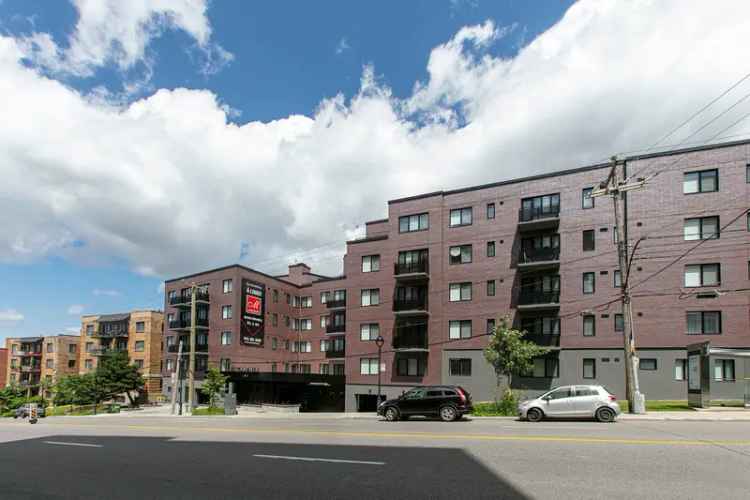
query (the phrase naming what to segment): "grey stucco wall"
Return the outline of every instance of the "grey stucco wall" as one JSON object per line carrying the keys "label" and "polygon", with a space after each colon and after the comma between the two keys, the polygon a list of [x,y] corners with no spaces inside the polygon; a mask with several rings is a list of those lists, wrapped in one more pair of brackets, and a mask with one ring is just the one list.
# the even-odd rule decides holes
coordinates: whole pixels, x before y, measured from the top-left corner
{"label": "grey stucco wall", "polygon": [[[442,363],[442,372],[441,383],[447,385],[457,385],[463,387],[471,394],[473,401],[477,402],[482,401],[492,401],[497,399],[499,391],[497,383],[497,377],[493,367],[484,358],[483,350],[479,349],[463,349],[461,350],[444,350],[442,353],[443,358]],[[450,376],[450,359],[463,359],[471,359],[471,376]]]}

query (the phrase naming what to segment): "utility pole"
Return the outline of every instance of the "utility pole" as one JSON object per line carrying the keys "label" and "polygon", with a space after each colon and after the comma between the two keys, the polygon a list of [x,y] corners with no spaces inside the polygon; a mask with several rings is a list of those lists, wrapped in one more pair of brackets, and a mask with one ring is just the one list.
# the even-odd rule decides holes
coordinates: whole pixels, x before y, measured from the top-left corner
{"label": "utility pole", "polygon": [[[613,201],[616,229],[618,258],[621,276],[621,297],[623,324],[626,393],[629,413],[641,414],[645,412],[645,397],[640,391],[638,376],[638,358],[636,353],[631,300],[629,283],[630,267],[628,252],[626,200],[628,191],[643,188],[647,179],[626,180],[624,175],[625,161],[613,156],[611,169],[607,180],[592,192],[592,197],[611,196]],[[618,170],[618,165],[622,165],[622,175]]]}
{"label": "utility pole", "polygon": [[196,299],[198,288],[194,283],[191,286],[191,320],[189,344],[189,357],[187,373],[188,375],[188,411],[191,415],[194,407],[194,382],[196,347],[196,322],[197,318]]}
{"label": "utility pole", "polygon": [[171,414],[174,415],[177,401],[177,392],[182,390],[182,388],[180,383],[181,379],[181,364],[183,341],[179,340],[177,359],[176,370],[172,374],[172,395],[171,410]]}

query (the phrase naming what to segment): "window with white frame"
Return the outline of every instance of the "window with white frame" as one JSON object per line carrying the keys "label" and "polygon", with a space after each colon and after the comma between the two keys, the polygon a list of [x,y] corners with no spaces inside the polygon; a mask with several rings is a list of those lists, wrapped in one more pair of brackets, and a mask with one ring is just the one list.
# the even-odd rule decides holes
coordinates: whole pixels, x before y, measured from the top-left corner
{"label": "window with white frame", "polygon": [[715,286],[719,285],[721,280],[720,275],[720,264],[716,263],[709,264],[693,264],[685,266],[684,275],[684,287],[690,287]]}
{"label": "window with white frame", "polygon": [[450,320],[449,323],[449,339],[454,339],[467,338],[471,337],[472,324],[472,320]]}
{"label": "window with white frame", "polygon": [[463,207],[465,208],[451,209],[450,212],[450,221],[449,223],[450,227],[454,227],[468,225],[472,224],[472,207]]}
{"label": "window with white frame", "polygon": [[715,359],[714,362],[714,377],[713,377],[715,381],[728,381],[735,382],[735,364],[734,360],[728,359]]}
{"label": "window with white frame", "polygon": [[304,319],[300,319],[299,326],[300,324],[300,330],[303,331],[308,331],[312,329],[312,320],[308,318],[302,318]]}
{"label": "window with white frame", "polygon": [[463,283],[453,283],[449,284],[449,301],[452,302],[466,301],[470,301],[472,297],[472,282],[465,282]]}
{"label": "window with white frame", "polygon": [[378,371],[378,358],[360,358],[360,375],[377,375]]}
{"label": "window with white frame", "polygon": [[720,220],[718,216],[707,216],[709,217],[691,218],[684,219],[684,240],[686,241],[708,239],[718,239],[720,236]]}
{"label": "window with white frame", "polygon": [[232,292],[233,286],[232,279],[224,279],[223,282],[223,293],[227,294]]}
{"label": "window with white frame", "polygon": [[232,332],[230,331],[225,331],[221,333],[221,345],[231,345],[232,341]]}
{"label": "window with white frame", "polygon": [[303,296],[305,297],[300,297],[300,307],[303,308],[311,308],[312,306],[312,297],[310,296]]}
{"label": "window with white frame", "polygon": [[718,191],[719,187],[718,176],[718,170],[716,169],[684,173],[683,186],[683,194],[692,194]]}
{"label": "window with white frame", "polygon": [[582,191],[582,209],[589,209],[594,208],[595,201],[592,196],[593,188],[584,188]]}
{"label": "window with white frame", "polygon": [[292,352],[308,353],[312,351],[312,343],[309,341],[294,341],[292,344]]}
{"label": "window with white frame", "polygon": [[231,369],[231,360],[228,358],[221,358],[220,361],[220,371],[225,372],[230,371]]}
{"label": "window with white frame", "polygon": [[686,380],[686,376],[687,360],[685,359],[676,359],[674,366],[674,379],[680,381]]}
{"label": "window with white frame", "polygon": [[361,306],[374,306],[380,304],[380,298],[379,289],[361,289]]}
{"label": "window with white frame", "polygon": [[222,319],[226,320],[228,319],[232,319],[232,306],[230,305],[226,305],[222,306]]}
{"label": "window with white frame", "polygon": [[378,323],[365,323],[360,325],[360,339],[363,341],[375,341],[380,334],[379,325]]}
{"label": "window with white frame", "polygon": [[362,264],[361,269],[363,273],[375,272],[380,270],[380,255],[368,255],[362,257]]}

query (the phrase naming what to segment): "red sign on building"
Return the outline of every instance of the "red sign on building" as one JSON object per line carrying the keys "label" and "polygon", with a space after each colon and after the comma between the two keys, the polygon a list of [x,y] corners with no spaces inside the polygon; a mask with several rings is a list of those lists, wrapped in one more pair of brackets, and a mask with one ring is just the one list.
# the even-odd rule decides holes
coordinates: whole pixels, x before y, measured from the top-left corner
{"label": "red sign on building", "polygon": [[246,297],[245,312],[248,314],[261,315],[261,298],[251,295],[247,295]]}

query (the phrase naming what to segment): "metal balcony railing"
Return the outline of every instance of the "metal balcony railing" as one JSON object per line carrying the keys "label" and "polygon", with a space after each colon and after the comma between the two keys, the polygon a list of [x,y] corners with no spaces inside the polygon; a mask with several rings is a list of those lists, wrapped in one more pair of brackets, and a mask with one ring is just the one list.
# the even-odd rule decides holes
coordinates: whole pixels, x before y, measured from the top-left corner
{"label": "metal balcony railing", "polygon": [[335,299],[337,300],[332,299],[327,301],[326,304],[327,309],[344,308],[346,307],[346,298],[342,298],[344,299]]}
{"label": "metal balcony railing", "polygon": [[559,261],[560,253],[560,247],[544,247],[542,248],[530,248],[522,249],[519,258],[519,263],[526,264],[541,262]]}
{"label": "metal balcony railing", "polygon": [[426,311],[428,302],[426,294],[422,295],[422,296],[401,298],[395,297],[393,301],[393,312],[411,311],[413,310]]}
{"label": "metal balcony railing", "polygon": [[547,291],[523,290],[519,296],[519,305],[555,304],[559,304],[560,296],[560,291]]}
{"label": "metal balcony railing", "polygon": [[410,262],[398,263],[398,262],[394,264],[394,275],[417,274],[429,274],[429,261],[425,259]]}
{"label": "metal balcony railing", "polygon": [[549,347],[559,347],[560,343],[560,334],[555,335],[532,333],[528,332],[523,338],[540,346]]}
{"label": "metal balcony railing", "polygon": [[[196,353],[201,352],[208,352],[208,344],[200,343],[196,343]],[[179,344],[175,344],[167,346],[167,352],[172,353],[179,353]],[[190,353],[190,346],[189,342],[183,341],[183,345],[182,350],[183,353]]]}
{"label": "metal balcony railing", "polygon": [[326,326],[326,333],[345,333],[346,331],[346,325],[345,323],[341,324],[335,324],[331,323]]}
{"label": "metal balcony railing", "polygon": [[408,326],[398,327],[397,325],[393,338],[392,345],[395,350],[408,349],[428,349],[428,332],[426,326]]}
{"label": "metal balcony railing", "polygon": [[[180,294],[173,296],[169,298],[169,305],[175,306],[184,305],[191,305],[191,294],[189,293],[184,295]],[[198,290],[196,293],[196,302],[210,302],[209,292],[204,290]]]}
{"label": "metal balcony railing", "polygon": [[531,207],[521,208],[519,211],[519,222],[530,222],[535,220],[553,218],[558,218],[560,210],[559,204],[547,207]]}
{"label": "metal balcony railing", "polygon": [[[169,322],[169,329],[175,329],[173,330],[182,329],[189,329],[191,326],[191,321],[188,319],[184,320],[180,319],[176,319]],[[208,318],[196,318],[196,327],[201,328],[208,328]]]}

